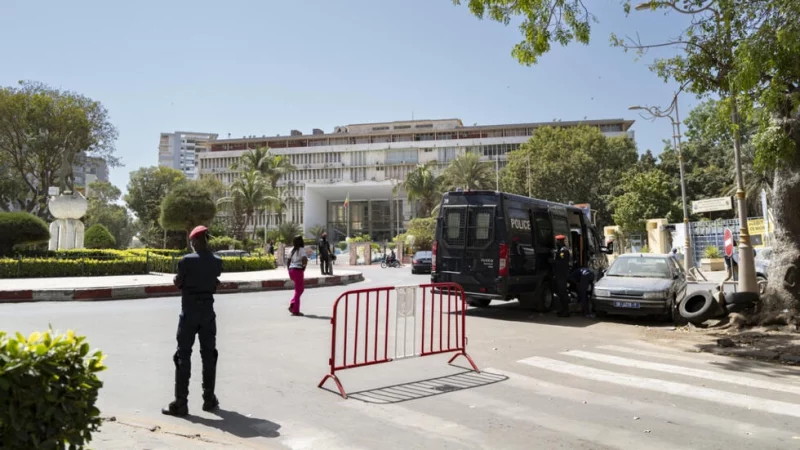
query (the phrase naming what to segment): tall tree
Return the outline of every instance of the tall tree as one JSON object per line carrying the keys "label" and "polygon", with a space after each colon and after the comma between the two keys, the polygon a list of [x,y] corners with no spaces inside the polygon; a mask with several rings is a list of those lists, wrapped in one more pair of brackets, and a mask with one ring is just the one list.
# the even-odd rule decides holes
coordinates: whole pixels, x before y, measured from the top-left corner
{"label": "tall tree", "polygon": [[245,223],[253,225],[252,236],[255,237],[256,228],[253,219],[256,213],[260,211],[264,211],[270,204],[274,203],[278,200],[274,192],[267,181],[258,171],[252,169],[239,175],[230,186],[230,196],[221,199],[218,203],[223,203],[239,205],[246,218]]}
{"label": "tall tree", "polygon": [[[127,192],[124,199],[129,208],[137,217],[141,225],[141,238],[145,244],[160,248],[164,238],[164,229],[160,226],[161,202],[168,193],[176,187],[186,181],[185,175],[179,170],[161,166],[153,166],[138,169],[130,174],[130,180],[127,186]],[[176,241],[180,236],[173,237]]]}
{"label": "tall tree", "polygon": [[455,190],[459,188],[466,190],[477,190],[494,189],[495,185],[495,175],[493,166],[480,160],[480,155],[472,152],[467,152],[451,161],[441,175],[442,187],[446,190]]}
{"label": "tall tree", "polygon": [[430,215],[434,207],[440,203],[442,194],[441,185],[441,181],[434,172],[434,163],[423,164],[417,165],[415,169],[409,172],[402,186],[406,193],[409,202],[419,201],[419,212],[420,216],[426,217]]}
{"label": "tall tree", "polygon": [[577,203],[588,202],[597,212],[598,223],[611,224],[610,196],[621,175],[636,164],[638,157],[634,142],[627,137],[607,138],[597,128],[586,126],[564,128],[548,127],[540,128],[528,142],[509,154],[507,167],[502,171],[501,188],[509,192],[562,203],[573,201]]}
{"label": "tall tree", "polygon": [[[729,108],[735,145],[739,145],[739,109],[755,101],[766,108],[767,118],[761,122],[758,134],[754,139],[757,148],[756,165],[765,170],[774,170],[773,202],[777,245],[774,250],[775,263],[770,265],[768,292],[764,300],[764,310],[800,309],[800,212],[793,204],[800,195],[800,55],[800,3],[795,0],[719,0],[695,1],[658,0],[648,2],[643,8],[676,12],[691,16],[691,25],[681,30],[678,39],[652,46],[663,47],[673,45],[682,49],[675,57],[656,61],[652,68],[665,79],[675,80],[682,86],[699,95],[719,93]],[[491,18],[508,24],[512,18],[521,18],[524,41],[515,49],[514,56],[523,64],[531,64],[548,51],[553,40],[566,44],[575,41],[585,44],[589,41],[590,27],[593,18],[582,0],[469,0],[470,8],[479,18],[488,13]],[[633,43],[633,47],[644,50],[649,46]],[[630,11],[630,2],[624,2],[625,11]]]}
{"label": "tall tree", "polygon": [[111,183],[97,181],[89,184],[87,213],[83,219],[85,226],[90,227],[97,224],[102,225],[113,235],[117,248],[127,248],[136,232],[134,224],[125,207],[116,203],[121,197],[121,191]]}
{"label": "tall tree", "polygon": [[76,93],[52,88],[41,83],[26,81],[20,83],[18,87],[0,87],[0,153],[5,168],[22,189],[17,189],[12,200],[15,207],[44,218],[48,216],[47,206],[48,188],[57,184],[61,173],[66,167],[71,173],[71,167],[77,156],[81,153],[102,158],[111,166],[118,166],[119,162],[114,153],[117,130],[109,121],[108,113],[101,103]]}
{"label": "tall tree", "polygon": [[189,247],[189,232],[196,226],[210,224],[216,213],[216,206],[211,197],[211,193],[198,181],[193,180],[180,183],[170,191],[163,200],[161,205],[160,224],[166,230],[184,231],[186,236],[186,246]]}
{"label": "tall tree", "polygon": [[645,220],[649,218],[658,218],[671,216],[680,217],[680,208],[672,202],[677,194],[669,176],[659,169],[653,169],[645,172],[640,172],[633,170],[625,174],[620,181],[622,194],[615,197],[611,202],[614,209],[613,217],[614,221],[625,233],[645,231]]}

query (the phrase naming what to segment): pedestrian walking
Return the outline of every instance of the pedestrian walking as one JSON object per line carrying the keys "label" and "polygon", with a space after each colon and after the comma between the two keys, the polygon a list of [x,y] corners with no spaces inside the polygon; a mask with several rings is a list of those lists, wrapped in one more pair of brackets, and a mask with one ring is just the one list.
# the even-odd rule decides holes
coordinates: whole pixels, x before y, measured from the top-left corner
{"label": "pedestrian walking", "polygon": [[308,260],[305,254],[304,241],[302,236],[296,236],[293,240],[293,247],[289,259],[289,275],[294,284],[294,293],[288,309],[293,316],[304,316],[300,311],[301,296],[304,291],[304,274]]}
{"label": "pedestrian walking", "polygon": [[327,239],[327,233],[322,233],[321,239],[318,244],[319,255],[321,271],[322,275],[332,275],[332,267],[331,262],[332,252],[330,244]]}
{"label": "pedestrian walking", "polygon": [[561,317],[569,317],[569,296],[567,286],[570,270],[571,257],[569,249],[566,247],[564,235],[556,235],[557,248],[553,259],[552,266],[553,276],[557,294],[559,298],[560,306],[558,315]]}
{"label": "pedestrian walking", "polygon": [[188,412],[189,383],[191,374],[191,355],[196,335],[199,339],[202,367],[203,411],[212,411],[219,407],[219,402],[215,394],[216,365],[218,358],[218,352],[216,348],[216,315],[213,307],[214,297],[222,270],[222,260],[211,252],[208,246],[209,234],[206,226],[198,226],[193,229],[189,236],[191,246],[195,253],[185,255],[179,262],[174,283],[181,291],[181,309],[177,332],[177,350],[173,357],[175,372],[174,400],[162,410],[163,415],[186,416]]}

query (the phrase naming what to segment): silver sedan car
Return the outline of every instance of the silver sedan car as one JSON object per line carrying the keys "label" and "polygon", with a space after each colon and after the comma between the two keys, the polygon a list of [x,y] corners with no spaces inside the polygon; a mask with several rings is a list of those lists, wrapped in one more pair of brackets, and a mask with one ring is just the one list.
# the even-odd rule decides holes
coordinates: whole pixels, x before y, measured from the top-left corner
{"label": "silver sedan car", "polygon": [[676,321],[680,318],[678,306],[686,292],[687,285],[685,273],[679,263],[669,255],[657,254],[626,254],[620,256],[613,262],[604,275],[595,285],[592,300],[594,310],[599,313],[642,316],[655,315]]}

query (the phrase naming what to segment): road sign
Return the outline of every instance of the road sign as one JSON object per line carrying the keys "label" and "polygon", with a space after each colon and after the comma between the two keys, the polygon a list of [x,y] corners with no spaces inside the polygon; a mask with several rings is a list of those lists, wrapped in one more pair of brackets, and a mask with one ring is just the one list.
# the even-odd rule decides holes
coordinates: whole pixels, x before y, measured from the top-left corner
{"label": "road sign", "polygon": [[732,197],[723,197],[719,198],[715,198],[693,201],[692,204],[692,213],[698,213],[729,210],[733,209]]}
{"label": "road sign", "polygon": [[724,238],[724,245],[725,253],[729,258],[733,256],[734,249],[733,240],[733,234],[729,228],[725,228],[723,236]]}

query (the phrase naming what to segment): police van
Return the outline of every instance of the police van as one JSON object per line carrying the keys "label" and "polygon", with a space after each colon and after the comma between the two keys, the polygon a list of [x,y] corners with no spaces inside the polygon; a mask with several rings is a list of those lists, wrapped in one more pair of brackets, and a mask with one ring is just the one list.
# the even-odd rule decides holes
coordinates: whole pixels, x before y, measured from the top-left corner
{"label": "police van", "polygon": [[496,191],[445,192],[440,206],[432,252],[432,282],[455,282],[463,286],[471,305],[486,307],[493,300],[507,301],[517,299],[523,306],[545,311],[551,308],[553,300],[552,274],[550,264],[556,244],[555,236],[564,235],[573,259],[572,267],[589,267],[598,280],[608,265],[606,248],[601,246],[602,240],[593,223],[590,209],[556,203]]}

